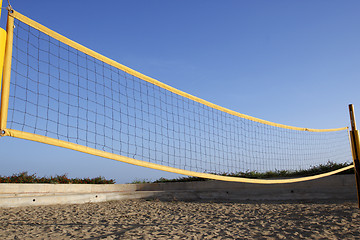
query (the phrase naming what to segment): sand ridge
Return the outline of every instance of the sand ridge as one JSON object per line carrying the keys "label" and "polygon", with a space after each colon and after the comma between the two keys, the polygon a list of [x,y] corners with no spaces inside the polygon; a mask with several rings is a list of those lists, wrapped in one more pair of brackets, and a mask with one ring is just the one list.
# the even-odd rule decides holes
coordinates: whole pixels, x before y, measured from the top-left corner
{"label": "sand ridge", "polygon": [[360,213],[356,202],[322,202],[318,201],[312,202],[192,202],[148,200],[126,200],[98,203],[93,203],[74,205],[57,205],[0,209],[0,239],[360,239]]}

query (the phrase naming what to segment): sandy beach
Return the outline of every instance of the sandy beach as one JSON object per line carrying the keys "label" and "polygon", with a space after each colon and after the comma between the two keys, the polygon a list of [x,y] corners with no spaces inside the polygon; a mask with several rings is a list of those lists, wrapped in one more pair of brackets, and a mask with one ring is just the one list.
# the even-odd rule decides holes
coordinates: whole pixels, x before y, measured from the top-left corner
{"label": "sandy beach", "polygon": [[323,201],[301,202],[194,202],[147,200],[126,200],[98,203],[92,203],[77,205],[57,205],[0,209],[0,239],[360,239],[360,213],[356,202],[335,202]]}

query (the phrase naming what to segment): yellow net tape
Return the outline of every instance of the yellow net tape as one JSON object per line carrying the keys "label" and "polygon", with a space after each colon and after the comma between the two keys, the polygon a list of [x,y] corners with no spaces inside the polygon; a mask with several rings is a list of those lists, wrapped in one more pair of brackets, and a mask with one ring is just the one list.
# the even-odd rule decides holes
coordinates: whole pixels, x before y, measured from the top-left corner
{"label": "yellow net tape", "polygon": [[304,177],[287,179],[254,179],[237,177],[233,177],[202,173],[184,170],[156,164],[142,161],[106,152],[67,142],[47,137],[10,129],[6,131],[6,135],[19,138],[48,144],[78,151],[91,154],[97,156],[111,159],[139,166],[165,171],[196,177],[205,178],[224,181],[239,182],[247,183],[266,184],[276,184],[293,183],[313,180],[333,175],[347,170],[353,168],[353,165],[348,166],[343,168],[326,173],[320,174],[313,176]]}
{"label": "yellow net tape", "polygon": [[77,43],[61,35],[38,23],[19,13],[15,11],[9,15],[23,22],[36,29],[65,44],[86,54],[132,75],[162,88],[179,95],[189,99],[226,113],[256,122],[282,128],[294,130],[316,132],[322,132],[335,131],[346,130],[348,127],[329,129],[318,129],[304,128],[285,125],[264,120],[239,113],[217,105],[179,90],[154,79],[136,71],[123,65],[100,54]]}

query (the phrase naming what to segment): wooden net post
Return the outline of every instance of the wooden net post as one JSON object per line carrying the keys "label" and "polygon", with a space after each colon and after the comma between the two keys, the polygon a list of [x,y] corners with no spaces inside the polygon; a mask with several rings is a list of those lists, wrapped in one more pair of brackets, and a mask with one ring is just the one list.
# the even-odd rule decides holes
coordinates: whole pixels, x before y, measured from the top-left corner
{"label": "wooden net post", "polygon": [[351,103],[349,106],[350,119],[351,123],[351,129],[350,134],[352,150],[353,160],[354,163],[355,177],[357,189],[358,203],[359,209],[360,207],[360,165],[359,158],[360,150],[359,137],[359,133],[357,129],[356,128],[356,124],[354,111],[354,107]]}

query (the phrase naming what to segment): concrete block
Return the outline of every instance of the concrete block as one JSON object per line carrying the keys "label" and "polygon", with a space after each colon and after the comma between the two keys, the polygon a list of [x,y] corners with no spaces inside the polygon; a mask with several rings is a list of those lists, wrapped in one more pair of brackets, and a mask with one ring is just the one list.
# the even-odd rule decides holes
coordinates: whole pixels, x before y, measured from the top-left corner
{"label": "concrete block", "polygon": [[0,184],[0,207],[36,206],[38,205],[61,204],[80,204],[85,203],[127,199],[136,199],[140,198],[149,199],[157,199],[170,201],[179,200],[191,201],[198,200],[219,200],[226,201],[263,200],[309,200],[322,199],[345,200],[357,200],[355,177],[352,175],[337,175],[311,181],[289,184],[273,184],[269,185],[263,184],[236,183],[232,182],[214,181],[144,184],[108,184],[110,185],[99,184]]}

